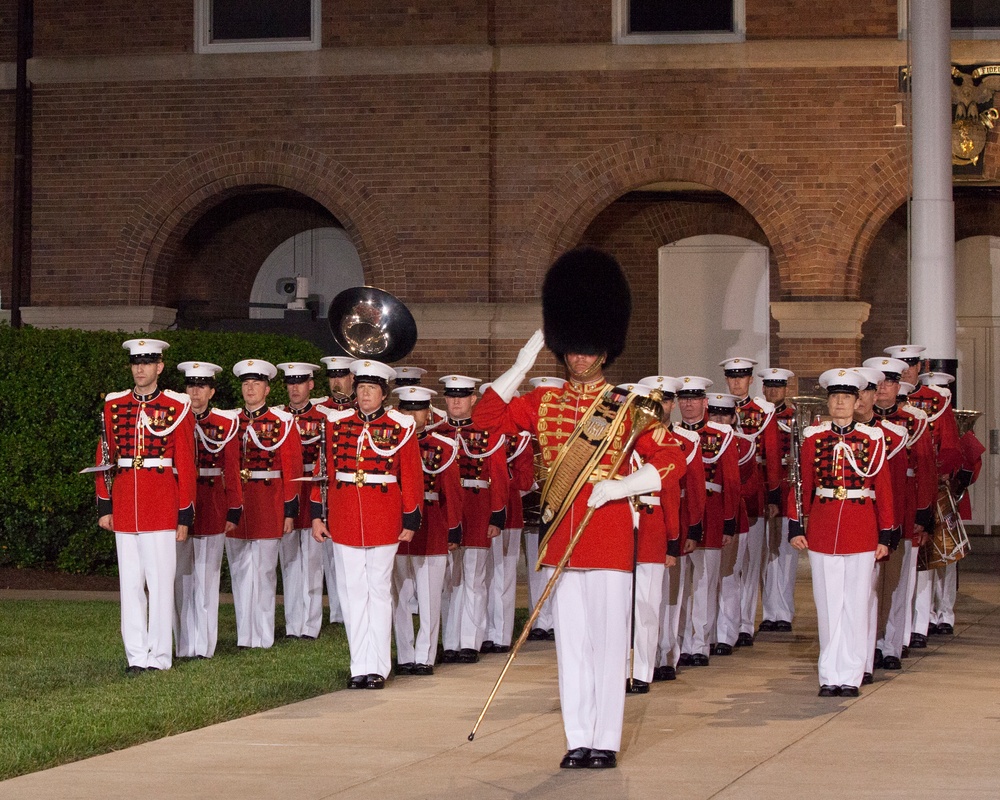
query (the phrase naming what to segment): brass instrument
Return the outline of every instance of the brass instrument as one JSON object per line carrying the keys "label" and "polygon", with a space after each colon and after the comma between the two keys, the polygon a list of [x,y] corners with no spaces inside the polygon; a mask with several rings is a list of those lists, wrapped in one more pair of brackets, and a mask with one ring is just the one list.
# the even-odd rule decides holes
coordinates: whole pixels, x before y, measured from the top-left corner
{"label": "brass instrument", "polygon": [[410,353],[417,340],[417,327],[413,316],[403,303],[390,293],[374,287],[361,286],[344,290],[334,297],[328,310],[328,322],[335,340],[348,354],[358,359],[369,358],[388,363],[398,361]]}
{"label": "brass instrument", "polygon": [[[959,439],[973,429],[977,420],[982,416],[983,412],[974,410],[962,409],[956,409],[953,412],[956,423]],[[958,485],[953,481],[951,488],[956,505],[963,498],[968,488],[966,485]]]}
{"label": "brass instrument", "polygon": [[96,473],[104,472],[105,484],[110,497],[117,468],[116,463],[111,460],[110,449],[104,421],[103,405],[99,413],[100,435],[100,443],[101,463],[97,466],[81,469],[78,474]]}
{"label": "brass instrument", "polygon": [[826,401],[820,397],[804,395],[791,398],[795,412],[789,423],[790,442],[787,467],[789,484],[793,489],[794,501],[798,520],[804,531],[801,459],[801,450],[804,429],[814,423],[819,415],[819,410],[826,407]]}
{"label": "brass instrument", "polygon": [[[563,555],[555,568],[531,614],[525,624],[518,639],[511,648],[507,661],[496,682],[468,738],[472,741],[506,674],[519,650],[527,638],[544,605],[552,591],[558,578],[562,574],[593,515],[595,508],[589,508],[570,540]],[[624,405],[632,408],[632,427],[629,436],[609,472],[610,476],[617,476],[618,471],[630,456],[637,441],[645,430],[662,419],[661,393],[654,389],[649,397],[631,396]]]}

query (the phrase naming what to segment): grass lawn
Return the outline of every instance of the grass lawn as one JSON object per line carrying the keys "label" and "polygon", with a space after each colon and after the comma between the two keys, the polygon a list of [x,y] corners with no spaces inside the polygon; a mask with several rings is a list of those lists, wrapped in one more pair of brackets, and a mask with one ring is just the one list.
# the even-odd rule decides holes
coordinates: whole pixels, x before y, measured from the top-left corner
{"label": "grass lawn", "polygon": [[[31,601],[0,601],[0,766],[0,780],[250,714],[343,688],[349,672],[349,654],[343,626],[326,624],[318,641],[280,639],[268,650],[237,650],[234,608],[230,604],[220,607],[219,644],[213,660],[176,660],[171,671],[126,676],[117,602]],[[275,629],[284,630],[280,605]]]}

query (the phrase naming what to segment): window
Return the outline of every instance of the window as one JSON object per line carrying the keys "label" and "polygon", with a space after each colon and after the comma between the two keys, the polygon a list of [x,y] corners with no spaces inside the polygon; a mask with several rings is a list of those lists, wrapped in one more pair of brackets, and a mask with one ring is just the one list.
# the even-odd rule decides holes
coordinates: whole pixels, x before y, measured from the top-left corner
{"label": "window", "polygon": [[742,42],[745,37],[745,0],[701,0],[695,4],[687,0],[614,0],[614,34],[616,43],[633,44],[679,43],[709,43]]}
{"label": "window", "polygon": [[[1000,5],[994,0],[951,0],[951,39],[969,39],[992,40],[1000,39]],[[899,38],[905,40],[908,36],[908,25],[910,6],[916,0],[898,0]]]}
{"label": "window", "polygon": [[321,45],[320,28],[321,0],[196,0],[195,39],[195,51],[201,53],[288,51],[319,49]]}

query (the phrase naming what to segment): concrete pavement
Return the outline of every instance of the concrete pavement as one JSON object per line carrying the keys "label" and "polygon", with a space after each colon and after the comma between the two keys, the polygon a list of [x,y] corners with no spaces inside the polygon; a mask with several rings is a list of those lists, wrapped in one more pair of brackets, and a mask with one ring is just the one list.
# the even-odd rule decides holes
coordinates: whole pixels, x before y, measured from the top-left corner
{"label": "concrete pavement", "polygon": [[565,749],[560,716],[553,644],[529,643],[517,658],[474,742],[466,738],[503,664],[504,656],[485,656],[479,664],[441,666],[433,677],[396,677],[383,692],[339,692],[234,721],[0,783],[0,800],[115,800],[237,797],[241,800],[288,800],[424,798],[682,798],[997,798],[1000,794],[1000,575],[962,573],[955,637],[931,637],[928,649],[911,653],[900,673],[879,673],[858,699],[818,698],[815,664],[818,648],[808,569],[803,558],[797,593],[798,613],[793,634],[760,634],[755,647],[713,659],[709,668],[685,668],[675,682],[655,683],[649,695],[628,697],[620,767],[604,771],[560,771],[557,765]]}

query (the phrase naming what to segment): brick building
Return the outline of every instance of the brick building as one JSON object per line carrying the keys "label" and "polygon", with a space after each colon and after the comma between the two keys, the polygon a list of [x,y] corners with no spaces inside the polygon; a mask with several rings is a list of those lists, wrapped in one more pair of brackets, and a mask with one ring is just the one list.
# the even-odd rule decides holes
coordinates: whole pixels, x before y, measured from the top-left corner
{"label": "brick building", "polygon": [[[899,78],[907,59],[905,0],[875,0],[852,8],[831,0],[772,0],[705,3],[724,14],[716,34],[646,33],[633,24],[647,5],[639,0],[526,0],[290,1],[300,11],[292,41],[242,46],[220,0],[164,0],[155,4],[102,0],[81,4],[35,0],[31,59],[29,265],[22,287],[23,319],[30,324],[139,328],[211,326],[281,303],[272,280],[307,271],[317,285],[368,283],[395,293],[414,311],[422,335],[411,360],[429,369],[492,376],[504,368],[539,321],[538,292],[543,271],[559,251],[584,241],[615,251],[633,282],[635,313],[630,344],[611,377],[625,379],[660,371],[700,372],[721,381],[714,363],[744,344],[808,380],[832,364],[855,363],[907,338],[907,200],[910,182],[908,100]],[[979,176],[956,179],[961,404],[987,411],[978,431],[1000,427],[990,391],[1000,373],[1000,196],[997,191],[1000,151],[995,130],[986,132]],[[0,149],[0,225],[5,242],[11,239],[17,0],[0,0]],[[996,60],[996,45],[979,32],[953,39],[952,62],[981,65]],[[342,266],[304,252],[303,236],[333,230],[354,257]],[[1000,512],[996,469],[987,468],[977,505],[996,526]],[[9,309],[11,249],[0,249],[0,303]],[[756,327],[752,343],[738,329],[712,336],[732,313]],[[676,358],[693,329],[713,352]]]}

